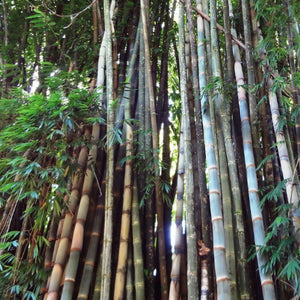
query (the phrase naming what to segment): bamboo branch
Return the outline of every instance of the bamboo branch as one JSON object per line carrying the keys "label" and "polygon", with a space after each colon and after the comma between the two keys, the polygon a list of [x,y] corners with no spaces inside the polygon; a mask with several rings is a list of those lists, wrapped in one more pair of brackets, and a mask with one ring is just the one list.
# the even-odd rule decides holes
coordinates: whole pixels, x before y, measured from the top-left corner
{"label": "bamboo branch", "polygon": [[[191,7],[192,9],[193,10],[204,19],[208,21],[209,23],[211,20],[209,16],[208,16],[198,9],[194,7]],[[231,34],[231,37],[234,42],[240,47],[245,50],[246,48],[244,44],[239,40]],[[218,29],[224,33],[225,33],[225,29],[221,25],[217,23],[216,25],[217,29]],[[185,1],[179,1],[182,2],[184,5],[185,3]]]}
{"label": "bamboo branch", "polygon": [[75,13],[66,15],[62,14],[59,14],[55,12],[55,11],[48,7],[46,3],[44,2],[43,1],[43,6],[51,13],[56,16],[62,18],[70,18],[71,21],[70,21],[69,25],[65,26],[64,29],[66,29],[70,27],[78,16],[84,12],[92,7],[98,0],[95,0],[83,9],[82,10]]}
{"label": "bamboo branch", "polygon": [[[191,8],[196,12],[196,13],[209,22],[210,22],[210,17],[205,14],[201,11],[194,7]],[[231,34],[231,37],[234,42],[240,47],[245,50],[246,48],[244,44],[239,40]],[[217,29],[218,29],[224,33],[225,33],[225,29],[221,25],[217,23],[216,25]]]}

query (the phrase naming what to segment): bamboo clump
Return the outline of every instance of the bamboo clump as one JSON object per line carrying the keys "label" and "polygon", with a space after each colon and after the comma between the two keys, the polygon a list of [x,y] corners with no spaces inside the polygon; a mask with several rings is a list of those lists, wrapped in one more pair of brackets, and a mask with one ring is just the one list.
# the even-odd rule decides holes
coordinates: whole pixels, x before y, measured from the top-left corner
{"label": "bamboo clump", "polygon": [[[299,92],[296,85],[299,63],[298,47],[295,28],[298,24],[295,1],[286,1],[282,7],[287,26],[273,26],[271,22],[280,22],[277,5],[258,28],[255,7],[261,7],[261,2],[242,0],[241,5],[225,0],[220,4],[214,0],[180,1],[130,1],[116,0],[92,1],[88,5],[82,1],[52,1],[51,5],[38,0],[33,3],[4,1],[0,9],[3,34],[0,45],[4,47],[0,54],[2,84],[0,101],[9,104],[0,114],[5,120],[0,125],[0,274],[0,291],[6,299],[37,297],[47,299],[126,299],[130,300],[181,299],[221,300],[230,299],[291,299],[299,290],[296,279],[282,274],[291,266],[295,266],[292,273],[297,274],[300,235],[297,143],[298,123],[297,110]],[[277,63],[278,69],[268,60],[270,32],[263,22],[268,22],[275,31],[274,45],[289,47],[286,55]],[[15,138],[8,129],[14,129],[24,117],[22,108],[31,108],[23,136]],[[27,82],[36,69],[40,83],[35,95],[31,94],[32,82]],[[40,96],[47,109],[41,108],[32,113],[31,106]],[[26,29],[21,33],[13,29],[12,22],[19,9],[23,15],[14,26]],[[260,44],[266,45],[257,61],[253,51]],[[283,113],[288,122],[280,128]],[[253,248],[253,258],[250,262],[248,250]],[[14,67],[15,79],[7,70]],[[52,113],[48,115],[48,106],[55,106]],[[28,135],[30,149],[24,147]],[[282,88],[276,86],[281,79],[284,83]],[[31,163],[39,166],[30,171]],[[289,243],[287,247],[278,247],[284,242]],[[285,220],[276,227],[277,220]],[[263,207],[261,199],[267,199]]]}

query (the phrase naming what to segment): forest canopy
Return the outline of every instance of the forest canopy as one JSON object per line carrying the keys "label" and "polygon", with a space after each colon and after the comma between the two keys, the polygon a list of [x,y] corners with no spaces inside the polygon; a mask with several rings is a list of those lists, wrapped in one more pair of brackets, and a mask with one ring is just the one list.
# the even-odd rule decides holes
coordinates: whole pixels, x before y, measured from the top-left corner
{"label": "forest canopy", "polygon": [[194,0],[177,1],[81,0],[1,0],[0,6],[0,299],[162,299],[235,299],[300,299],[300,210],[299,206],[300,104],[300,2],[296,0]]}

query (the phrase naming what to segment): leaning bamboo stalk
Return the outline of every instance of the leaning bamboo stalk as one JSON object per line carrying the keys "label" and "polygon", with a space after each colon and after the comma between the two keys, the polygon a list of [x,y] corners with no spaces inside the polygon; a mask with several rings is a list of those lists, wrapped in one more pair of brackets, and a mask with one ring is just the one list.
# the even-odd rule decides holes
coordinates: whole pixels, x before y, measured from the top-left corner
{"label": "leaning bamboo stalk", "polygon": [[184,8],[182,2],[179,5],[179,53],[180,75],[180,91],[182,107],[183,130],[184,148],[185,179],[186,189],[186,221],[187,251],[187,271],[188,293],[189,299],[199,299],[198,282],[198,278],[197,273],[198,267],[196,239],[194,217],[194,197],[193,193],[194,187],[192,168],[193,170],[191,158],[192,157],[191,148],[191,143],[190,120],[187,95],[187,80],[184,43],[185,39],[184,28]]}
{"label": "leaning bamboo stalk", "polygon": [[[80,192],[83,180],[83,175],[82,173],[85,168],[87,162],[88,154],[88,147],[82,147],[79,154],[78,160],[79,168],[72,181],[72,188],[68,204],[68,210],[64,218],[63,226],[62,231],[61,238],[59,242],[54,264],[51,275],[49,283],[49,287],[48,292],[45,296],[46,300],[51,300],[58,299],[58,293],[61,281],[63,277],[63,271],[66,263],[68,252],[69,254],[70,243],[69,239],[70,239],[72,233],[73,221],[73,217],[75,214],[80,195]],[[86,136],[90,134],[90,130],[88,128],[84,131]]]}
{"label": "leaning bamboo stalk", "polygon": [[[265,244],[265,236],[264,227],[261,210],[259,204],[259,195],[254,156],[253,152],[252,143],[247,101],[246,92],[243,86],[245,85],[243,74],[238,47],[234,46],[235,70],[240,111],[240,116],[242,124],[242,133],[244,148],[245,163],[247,172],[247,179],[249,198],[253,228],[255,245],[260,246]],[[257,258],[262,289],[264,298],[267,299],[276,299],[273,282],[271,275],[262,271],[262,269],[266,262],[266,257],[257,251]]]}
{"label": "leaning bamboo stalk", "polygon": [[[213,240],[215,268],[218,292],[219,299],[229,299],[230,297],[229,277],[226,265],[225,252],[225,244],[223,220],[220,197],[220,186],[218,174],[218,169],[215,154],[215,148],[210,112],[208,95],[204,93],[201,99],[202,118],[204,131],[204,138],[206,158],[207,166],[209,191],[210,207],[213,229]],[[206,67],[205,62],[205,56],[203,28],[203,20],[198,17],[198,29],[199,37],[198,35],[199,77],[200,86],[201,90],[207,86],[205,74]],[[207,291],[207,282],[205,276],[201,283],[201,299],[207,299],[206,295]],[[197,4],[201,4],[199,0]],[[205,275],[205,270],[202,271]]]}
{"label": "leaning bamboo stalk", "polygon": [[280,115],[278,103],[276,93],[273,89],[273,83],[271,78],[267,79],[268,94],[269,102],[271,110],[273,126],[275,132],[276,142],[282,173],[284,180],[286,180],[286,190],[288,201],[292,206],[291,212],[293,220],[295,235],[298,244],[298,248],[300,248],[300,230],[299,204],[299,198],[298,194],[297,189],[294,183],[294,179],[295,175],[292,169],[290,161],[286,142],[285,137],[282,130],[279,129]]}
{"label": "leaning bamboo stalk", "polygon": [[[114,167],[114,154],[113,137],[114,115],[112,104],[114,99],[113,94],[113,68],[112,45],[111,17],[109,5],[109,0],[104,0],[104,19],[106,35],[106,86],[107,108],[107,138],[106,143],[107,147],[106,168],[106,182],[105,205],[105,212],[104,233],[102,257],[102,263],[100,299],[105,300],[110,298],[111,274],[112,243],[113,233],[113,189]],[[112,1],[111,6],[111,11],[114,11],[115,1]]]}
{"label": "leaning bamboo stalk", "polygon": [[[80,255],[82,250],[83,245],[84,233],[85,229],[84,227],[88,212],[90,201],[90,195],[92,188],[94,178],[93,165],[96,161],[97,155],[97,146],[93,145],[89,155],[89,165],[87,169],[85,174],[84,179],[82,190],[82,195],[80,201],[78,212],[71,245],[71,250],[69,258],[67,265],[61,299],[68,299],[72,298]],[[100,128],[99,124],[94,124],[92,131],[92,137],[91,141],[96,143],[99,138]]]}
{"label": "leaning bamboo stalk", "polygon": [[[88,298],[94,267],[96,258],[97,250],[99,247],[99,242],[104,216],[104,196],[102,193],[103,188],[101,189],[97,178],[96,177],[100,195],[97,204],[96,211],[92,229],[91,238],[89,244],[83,271],[82,277],[85,280],[81,280],[77,299],[86,299]],[[106,53],[105,32],[103,38],[99,52],[97,76],[97,81],[96,86],[99,91],[102,91],[99,98],[99,105],[102,106],[103,105],[103,88],[105,81],[105,75],[104,71],[105,67],[105,57]],[[100,158],[100,162],[102,165],[102,161]],[[98,166],[98,170],[102,168]],[[94,151],[97,149],[93,147]],[[94,164],[96,161],[96,156],[95,158]]]}
{"label": "leaning bamboo stalk", "polygon": [[[181,128],[180,137],[179,155],[178,162],[177,188],[176,208],[175,213],[175,223],[176,227],[175,232],[175,236],[174,251],[172,263],[171,276],[170,290],[169,295],[169,300],[174,300],[180,299],[180,274],[181,258],[184,246],[183,245],[182,223],[183,213],[183,206],[184,184],[184,158],[183,135],[183,128]],[[181,120],[181,124],[183,124],[183,120]]]}
{"label": "leaning bamboo stalk", "polygon": [[115,300],[124,298],[123,297],[125,285],[128,248],[129,233],[131,216],[132,196],[132,166],[133,162],[132,158],[133,152],[133,131],[132,126],[130,123],[130,100],[131,80],[137,55],[137,53],[139,42],[139,31],[136,37],[135,44],[128,69],[127,79],[129,80],[129,85],[124,89],[125,107],[125,120],[126,142],[126,159],[125,168],[124,183],[123,202],[121,222],[120,242],[118,258],[117,270],[114,289],[114,298]]}
{"label": "leaning bamboo stalk", "polygon": [[168,287],[167,278],[166,263],[165,246],[164,223],[163,203],[162,198],[160,187],[159,167],[157,163],[159,160],[159,145],[157,125],[155,103],[155,98],[154,93],[150,59],[150,49],[148,28],[147,15],[145,4],[145,0],[141,0],[141,12],[143,28],[143,33],[145,48],[145,68],[147,75],[149,98],[151,122],[152,136],[153,155],[155,162],[154,170],[155,178],[155,200],[157,216],[158,247],[159,257],[159,268],[161,288],[161,296],[162,300],[167,299],[168,297]]}
{"label": "leaning bamboo stalk", "polygon": [[[292,23],[291,19],[287,25],[288,44],[289,54],[289,59],[291,75],[292,79],[294,77],[297,71],[296,65],[295,63],[296,61],[294,53],[294,36],[292,31],[292,27],[293,21]],[[300,113],[298,112],[295,118],[295,127],[297,143],[297,152],[299,158],[300,156]],[[294,105],[295,106],[300,104],[300,93],[299,86],[294,85],[295,84],[293,80],[291,84],[292,88],[292,93],[293,97]],[[290,4],[290,0],[286,0],[286,4],[289,17],[291,18]],[[298,174],[300,170],[300,163],[298,166]]]}

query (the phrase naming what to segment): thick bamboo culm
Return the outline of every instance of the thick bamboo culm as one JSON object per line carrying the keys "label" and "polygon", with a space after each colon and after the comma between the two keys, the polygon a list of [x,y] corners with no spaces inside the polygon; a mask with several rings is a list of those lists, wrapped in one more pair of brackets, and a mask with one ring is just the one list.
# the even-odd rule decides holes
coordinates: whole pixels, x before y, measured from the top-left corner
{"label": "thick bamboo culm", "polygon": [[[89,162],[85,174],[82,189],[82,193],[77,214],[75,227],[73,232],[73,236],[71,244],[70,254],[65,273],[64,283],[62,293],[61,299],[68,299],[72,298],[79,260],[83,245],[84,233],[85,229],[84,227],[88,212],[90,200],[90,196],[94,179],[94,173],[93,169],[97,158],[97,146],[93,145],[91,150],[89,154]],[[99,139],[100,129],[100,124],[95,124],[93,127],[91,137],[91,142],[96,144]]]}
{"label": "thick bamboo culm", "polygon": [[[235,74],[236,78],[240,112],[240,116],[242,124],[242,131],[244,147],[245,163],[247,171],[247,179],[250,205],[252,220],[255,244],[258,245],[264,245],[265,235],[261,210],[259,205],[258,184],[256,174],[255,162],[253,153],[251,133],[248,111],[246,93],[245,89],[243,88],[244,82],[243,73],[240,58],[239,50],[235,45],[233,50],[235,61]],[[272,276],[270,274],[262,272],[262,267],[266,262],[266,258],[257,251],[257,258],[262,288],[265,299],[276,299]]]}
{"label": "thick bamboo culm", "polygon": [[144,261],[142,251],[141,228],[139,212],[138,193],[136,174],[134,174],[133,187],[132,213],[132,228],[133,250],[134,274],[134,279],[135,277],[134,283],[135,289],[136,299],[145,299],[145,294],[144,271]]}
{"label": "thick bamboo culm", "polygon": [[122,299],[124,292],[126,277],[126,271],[128,252],[129,233],[130,227],[131,218],[132,196],[132,188],[133,184],[132,171],[133,139],[133,131],[132,126],[129,122],[131,114],[130,107],[130,101],[131,81],[136,60],[138,51],[139,41],[140,40],[139,35],[140,31],[138,31],[136,35],[135,43],[134,48],[131,55],[130,64],[128,68],[127,78],[129,79],[129,84],[124,89],[125,109],[125,121],[126,155],[124,183],[123,202],[121,222],[120,239],[119,251],[118,258],[117,270],[114,289],[114,300]]}
{"label": "thick bamboo culm", "polygon": [[[45,299],[50,300],[58,299],[59,295],[58,293],[61,281],[63,277],[64,266],[65,266],[70,245],[70,238],[72,234],[73,220],[79,199],[80,199],[81,189],[83,182],[83,173],[85,169],[87,163],[88,155],[88,147],[82,147],[80,151],[78,159],[78,163],[79,167],[72,181],[72,188],[70,196],[68,203],[68,210],[64,218],[62,232],[59,242],[55,259],[54,264],[49,282],[49,287],[48,292],[45,296]],[[85,136],[90,135],[90,131],[87,127],[85,131]]]}

